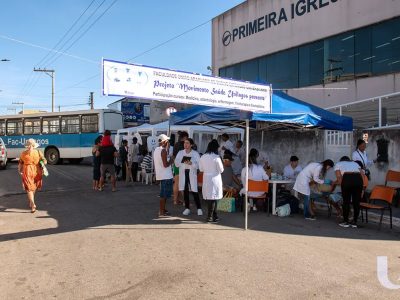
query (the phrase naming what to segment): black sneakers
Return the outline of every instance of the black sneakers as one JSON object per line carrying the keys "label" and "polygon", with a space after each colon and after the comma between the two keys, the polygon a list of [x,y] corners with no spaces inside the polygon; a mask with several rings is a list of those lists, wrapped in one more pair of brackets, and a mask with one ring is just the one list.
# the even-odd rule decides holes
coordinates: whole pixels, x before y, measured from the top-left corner
{"label": "black sneakers", "polygon": [[207,221],[209,223],[218,223],[219,222],[219,218],[218,217],[216,218],[207,218],[206,222]]}

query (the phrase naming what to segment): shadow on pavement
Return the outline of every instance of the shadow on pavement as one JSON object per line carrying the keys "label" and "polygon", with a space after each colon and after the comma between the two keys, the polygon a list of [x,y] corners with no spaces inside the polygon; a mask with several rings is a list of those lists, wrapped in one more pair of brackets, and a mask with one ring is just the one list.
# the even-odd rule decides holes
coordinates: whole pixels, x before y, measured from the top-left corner
{"label": "shadow on pavement", "polygon": [[[180,206],[173,206],[170,201],[167,205],[172,217],[158,218],[158,185],[143,185],[139,183],[128,185],[124,183],[119,183],[118,192],[112,193],[109,187],[103,192],[92,191],[90,187],[66,191],[46,191],[37,193],[37,201],[38,211],[34,214],[29,213],[25,195],[9,195],[2,198],[0,204],[0,216],[9,216],[16,213],[12,220],[16,222],[22,218],[33,218],[30,226],[31,230],[7,233],[0,235],[1,242],[83,230],[194,230],[208,231],[217,230],[234,230],[241,232],[244,227],[244,218],[242,213],[220,213],[221,220],[219,224],[205,224],[205,216],[192,215],[183,217],[182,212],[184,208]],[[282,218],[270,216],[263,212],[250,213],[248,226],[249,230],[287,235],[299,235],[321,237],[372,240],[400,240],[400,233],[398,228],[391,230],[385,225],[379,232],[377,224],[370,223],[358,229],[342,228],[338,226],[335,217],[328,218],[322,210],[316,221],[306,221],[299,215]],[[57,221],[57,228],[33,229],[39,224],[34,222],[47,219],[53,219]],[[203,203],[203,211],[205,211],[205,203]],[[27,216],[19,214],[26,212]]]}

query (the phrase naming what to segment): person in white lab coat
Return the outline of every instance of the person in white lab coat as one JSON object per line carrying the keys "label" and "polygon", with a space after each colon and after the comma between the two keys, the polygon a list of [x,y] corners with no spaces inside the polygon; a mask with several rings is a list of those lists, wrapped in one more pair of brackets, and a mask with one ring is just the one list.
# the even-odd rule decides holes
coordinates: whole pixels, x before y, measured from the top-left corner
{"label": "person in white lab coat", "polygon": [[328,169],[334,166],[333,160],[328,159],[320,163],[311,163],[306,166],[298,175],[295,182],[293,189],[299,193],[304,200],[304,217],[308,220],[315,220],[315,216],[312,213],[310,209],[310,196],[311,192],[310,187],[310,183],[314,183],[323,184],[324,182],[323,178],[324,178]]}
{"label": "person in white lab coat", "polygon": [[[257,160],[259,156],[259,153],[257,149],[252,148],[249,153],[249,160],[248,179],[256,181],[269,180],[269,177],[266,172],[263,166],[258,164]],[[248,197],[256,197],[260,196],[264,194],[263,192],[248,192]],[[241,174],[241,179],[244,186],[246,181],[245,175],[246,177],[246,168],[243,168]],[[256,206],[253,201],[253,199],[250,199],[249,211],[251,208],[255,211],[257,210]],[[245,188],[243,188],[240,193],[241,194],[245,194]]]}
{"label": "person in white lab coat", "polygon": [[192,192],[197,208],[197,213],[199,216],[204,214],[203,213],[201,208],[201,204],[199,199],[197,181],[197,173],[199,165],[200,156],[199,156],[198,152],[192,149],[194,142],[192,138],[187,138],[184,142],[184,149],[178,152],[175,161],[175,166],[179,168],[179,191],[183,191],[184,196],[185,208],[183,215],[190,215],[189,190]]}
{"label": "person in white lab coat", "polygon": [[215,223],[219,221],[217,213],[217,200],[223,199],[223,186],[221,174],[224,170],[223,165],[221,158],[218,154],[219,145],[217,140],[213,139],[208,145],[206,152],[200,159],[199,164],[199,168],[202,173],[203,171],[203,180],[202,191],[203,199],[208,202],[208,211],[207,222],[213,222]]}

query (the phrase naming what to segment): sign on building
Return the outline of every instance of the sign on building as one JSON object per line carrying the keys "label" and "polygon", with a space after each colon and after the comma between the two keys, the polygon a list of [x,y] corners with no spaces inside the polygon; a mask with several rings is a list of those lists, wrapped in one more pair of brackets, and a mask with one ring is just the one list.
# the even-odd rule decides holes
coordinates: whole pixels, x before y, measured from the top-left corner
{"label": "sign on building", "polygon": [[144,103],[127,101],[123,101],[121,104],[121,111],[123,114],[124,118],[124,122],[141,124],[150,122],[150,104]]}
{"label": "sign on building", "polygon": [[103,59],[103,94],[111,96],[120,96],[131,97],[163,101],[219,107],[225,107],[250,111],[256,111],[271,112],[271,87],[268,85],[264,85],[209,76],[157,68],[136,65],[108,60]]}

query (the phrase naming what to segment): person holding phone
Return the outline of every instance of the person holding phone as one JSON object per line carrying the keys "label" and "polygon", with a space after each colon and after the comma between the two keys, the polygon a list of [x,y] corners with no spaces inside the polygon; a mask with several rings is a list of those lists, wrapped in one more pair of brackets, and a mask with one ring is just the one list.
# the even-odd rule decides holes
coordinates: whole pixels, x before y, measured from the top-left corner
{"label": "person holding phone", "polygon": [[194,142],[192,138],[187,138],[184,142],[184,149],[178,152],[175,161],[175,166],[179,168],[179,191],[183,191],[184,196],[185,210],[183,211],[183,215],[188,215],[192,212],[190,210],[189,195],[190,190],[192,194],[197,208],[197,215],[203,215],[201,204],[198,193],[197,178],[197,173],[199,166],[200,154],[199,156],[198,152],[192,149]]}

